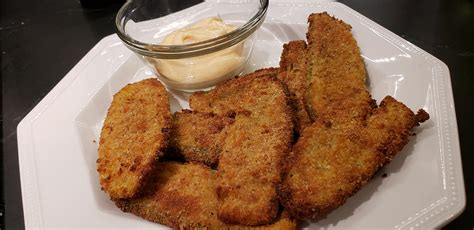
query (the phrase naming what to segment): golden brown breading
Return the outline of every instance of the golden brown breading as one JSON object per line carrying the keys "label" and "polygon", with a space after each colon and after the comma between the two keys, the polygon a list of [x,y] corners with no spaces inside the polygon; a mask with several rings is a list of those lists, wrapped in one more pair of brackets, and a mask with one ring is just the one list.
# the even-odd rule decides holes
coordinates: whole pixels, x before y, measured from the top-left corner
{"label": "golden brown breading", "polygon": [[226,226],[223,222],[219,221],[217,217],[217,201],[215,193],[215,173],[204,166],[196,164],[184,164],[169,162],[163,162],[158,164],[158,169],[153,174],[153,180],[147,188],[147,190],[143,197],[127,200],[122,200],[116,201],[116,205],[125,212],[130,212],[145,219],[172,227],[176,229],[183,228],[211,227],[216,228],[222,228]]}
{"label": "golden brown breading", "polygon": [[266,230],[296,230],[297,228],[298,221],[290,217],[288,213],[284,210],[283,211],[278,218],[278,220],[272,224],[259,226],[245,226],[239,225],[237,226],[235,225],[227,229],[234,230],[249,230],[253,229]]}
{"label": "golden brown breading", "polygon": [[278,78],[287,85],[290,92],[290,96],[293,105],[296,111],[296,121],[295,125],[298,132],[301,133],[303,129],[310,125],[312,121],[306,109],[304,100],[305,93],[309,85],[307,77],[306,53],[306,42],[301,40],[295,40],[283,45],[283,51],[281,57]]}
{"label": "golden brown breading", "polygon": [[408,142],[408,138],[411,134],[411,130],[423,122],[429,119],[429,114],[421,109],[415,114],[402,103],[390,96],[386,96],[379,105],[379,107],[373,110],[371,116],[367,119],[366,134],[372,143],[376,145],[374,148],[384,155],[383,165],[389,163],[393,158]]}
{"label": "golden brown breading", "polygon": [[284,171],[283,181],[279,189],[281,202],[295,218],[316,218],[326,214],[341,205],[374,175],[376,171],[389,162],[403,147],[408,141],[411,130],[420,123],[428,119],[428,114],[421,109],[416,115],[403,104],[388,96],[382,102],[377,109],[365,87],[365,70],[357,45],[350,32],[350,26],[323,13],[313,14],[309,17],[308,46],[311,82],[310,90],[307,96],[316,118],[315,123],[304,130],[300,138],[293,148]]}
{"label": "golden brown breading", "polygon": [[[217,216],[218,201],[215,192],[216,174],[211,170],[204,166],[196,164],[183,164],[172,162],[163,162],[158,164],[159,170],[153,171],[153,181],[147,186],[147,190],[143,197],[117,200],[116,205],[125,212],[130,212],[145,219],[179,229],[205,228],[210,229],[252,229],[247,226],[239,226],[229,225],[219,220]],[[260,226],[261,229],[296,229],[296,222],[285,215],[279,221],[267,226]]]}
{"label": "golden brown breading", "polygon": [[233,118],[220,116],[210,113],[201,113],[188,110],[184,110],[181,112],[176,112],[173,116],[173,123],[170,140],[170,145],[174,152],[189,162],[196,162],[205,164],[212,167],[217,165],[219,154],[222,148],[223,140],[222,130],[233,122]]}
{"label": "golden brown breading", "polygon": [[330,16],[326,13],[321,13],[317,14],[311,14],[308,19],[309,25],[307,36],[308,42],[308,67],[309,87],[306,95],[306,99],[309,113],[315,119],[323,120],[337,124],[342,123],[363,121],[371,110],[374,105],[365,85],[366,77],[366,70],[356,42],[351,33],[351,26]]}
{"label": "golden brown breading", "polygon": [[379,108],[375,109],[372,116],[367,120],[367,126],[351,125],[332,127],[323,122],[318,122],[306,129],[297,144],[293,147],[292,158],[289,164],[294,166],[289,169],[280,188],[281,192],[281,199],[284,206],[289,209],[292,215],[301,218],[316,218],[326,214],[340,206],[352,195],[356,192],[383,166],[391,161],[395,154],[399,152],[408,141],[410,130],[428,118],[426,112],[422,111],[416,116],[411,110],[401,103],[388,96],[382,102]]}
{"label": "golden brown breading", "polygon": [[283,211],[280,215],[279,220],[274,223],[269,225],[259,226],[251,228],[252,229],[271,230],[296,230],[297,228],[298,221],[290,217],[288,213],[284,210]]}
{"label": "golden brown breading", "polygon": [[167,146],[169,136],[168,132],[171,125],[171,116],[168,95],[163,85],[156,79],[149,79],[127,85],[114,95],[112,103],[108,111],[101,133],[99,148],[98,152],[97,169],[99,173],[101,186],[104,191],[109,194],[112,199],[129,198],[139,195],[141,189],[146,182],[147,177],[150,171],[154,168],[157,161]]}
{"label": "golden brown breading", "polygon": [[[194,93],[190,99],[190,105],[193,110],[203,112],[211,112],[224,115],[232,112],[236,113],[235,122],[224,131],[226,136],[219,160],[217,188],[217,193],[219,200],[219,218],[227,223],[249,225],[257,225],[270,223],[276,218],[278,210],[278,201],[276,191],[276,187],[280,180],[282,159],[284,160],[290,148],[293,129],[293,112],[288,104],[289,100],[287,89],[283,83],[274,77],[258,72],[230,80],[205,93]],[[268,70],[262,70],[271,73],[275,72]]]}
{"label": "golden brown breading", "polygon": [[[258,92],[254,93],[255,90],[248,86],[254,81],[259,82],[266,81],[268,78],[271,85],[278,84],[282,85],[284,92],[289,95],[288,88],[275,78],[279,70],[276,68],[264,68],[243,76],[231,79],[217,86],[213,90],[205,92],[194,92],[189,99],[190,108],[194,111],[212,113],[223,116],[227,116],[237,112],[246,111],[253,111],[267,105],[260,103],[260,101],[258,93],[265,94],[273,93],[271,91],[265,92],[265,86],[256,85],[258,86],[253,88],[259,87],[263,89],[258,89]],[[263,76],[263,80],[255,80]],[[279,83],[271,83],[277,81]],[[288,101],[287,104],[291,102]]]}

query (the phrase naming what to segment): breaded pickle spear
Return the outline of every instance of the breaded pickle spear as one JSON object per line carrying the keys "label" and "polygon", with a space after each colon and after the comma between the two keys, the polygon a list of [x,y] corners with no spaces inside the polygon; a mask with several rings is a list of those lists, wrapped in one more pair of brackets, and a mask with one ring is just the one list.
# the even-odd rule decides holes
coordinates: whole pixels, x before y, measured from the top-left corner
{"label": "breaded pickle spear", "polygon": [[148,174],[154,169],[158,160],[163,154],[168,145],[169,133],[171,126],[171,118],[169,101],[167,92],[162,84],[156,79],[147,79],[142,81],[127,85],[114,95],[112,103],[108,111],[101,133],[98,153],[97,166],[97,171],[99,172],[101,188],[113,199],[130,198],[139,195],[148,178]]}

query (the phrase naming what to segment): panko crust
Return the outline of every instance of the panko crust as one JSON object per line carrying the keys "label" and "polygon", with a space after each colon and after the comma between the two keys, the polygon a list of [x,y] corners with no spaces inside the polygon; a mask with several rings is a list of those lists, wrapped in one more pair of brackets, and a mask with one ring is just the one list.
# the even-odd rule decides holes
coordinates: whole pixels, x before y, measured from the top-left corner
{"label": "panko crust", "polygon": [[166,225],[176,229],[202,228],[207,227],[218,229],[223,228],[227,225],[217,218],[217,199],[214,191],[215,185],[215,173],[207,167],[197,164],[184,164],[173,162],[163,162],[158,164],[159,170],[153,171],[153,180],[146,189],[144,196],[138,198],[117,200],[116,205],[125,212],[129,212],[148,220]]}
{"label": "panko crust", "polygon": [[222,149],[224,138],[223,133],[223,129],[233,123],[234,119],[230,117],[221,116],[211,113],[206,113],[196,112],[189,110],[184,110],[173,114],[173,123],[170,141],[171,151],[188,162],[193,162],[202,163],[211,167],[217,166],[219,155]]}
{"label": "panko crust", "polygon": [[[235,114],[236,112],[249,111],[257,109],[262,106],[257,103],[259,99],[255,96],[259,96],[258,93],[253,93],[253,89],[248,86],[254,81],[259,82],[265,81],[274,82],[282,87],[286,95],[290,95],[287,86],[277,79],[276,76],[279,72],[278,68],[265,68],[246,75],[230,79],[220,84],[210,91],[194,92],[189,99],[189,103],[191,110],[199,112],[212,113],[223,116],[229,116]],[[258,89],[258,92],[265,91],[259,88],[265,88],[266,86],[257,85],[253,88]],[[287,100],[287,105],[291,102]]]}
{"label": "panko crust", "polygon": [[193,110],[203,112],[211,112],[223,115],[231,113],[235,113],[235,122],[226,129],[224,145],[219,160],[217,186],[216,190],[219,200],[219,206],[218,217],[225,222],[233,224],[254,225],[268,224],[275,220],[278,212],[278,201],[276,189],[281,180],[281,166],[289,151],[293,134],[293,126],[294,112],[291,107],[286,86],[273,75],[278,72],[273,69],[267,69],[230,80],[205,93],[194,93],[190,99],[190,105]]}
{"label": "panko crust", "polygon": [[158,164],[158,170],[153,171],[153,179],[146,189],[144,196],[137,198],[116,200],[115,202],[118,207],[125,212],[129,212],[148,220],[169,226],[175,229],[266,229],[296,229],[296,221],[285,214],[281,215],[278,220],[269,225],[255,227],[245,226],[230,225],[223,222],[217,218],[218,201],[214,189],[217,178],[215,172],[209,168],[203,165],[191,163],[183,164],[175,162],[163,162]]}
{"label": "panko crust", "polygon": [[287,85],[290,93],[290,98],[293,106],[296,112],[296,118],[295,127],[298,133],[300,133],[313,122],[306,109],[305,102],[305,92],[307,91],[309,84],[307,77],[307,59],[306,42],[302,40],[297,40],[295,41],[291,41],[283,45],[283,51],[281,55],[279,72],[277,76],[283,82]]}
{"label": "panko crust", "polygon": [[355,122],[359,122],[365,119],[374,106],[374,102],[366,88],[366,74],[365,66],[355,39],[353,37],[351,31],[351,26],[325,13],[311,14],[308,19],[309,25],[307,34],[308,46],[307,50],[308,54],[308,72],[309,86],[305,96],[308,110],[313,119],[327,121],[336,124]]}
{"label": "panko crust", "polygon": [[147,79],[126,86],[116,93],[109,108],[101,133],[98,152],[97,167],[99,174],[101,188],[113,199],[130,198],[138,196],[145,185],[149,174],[153,169],[167,147],[171,125],[171,118],[168,94],[163,85],[156,79]]}

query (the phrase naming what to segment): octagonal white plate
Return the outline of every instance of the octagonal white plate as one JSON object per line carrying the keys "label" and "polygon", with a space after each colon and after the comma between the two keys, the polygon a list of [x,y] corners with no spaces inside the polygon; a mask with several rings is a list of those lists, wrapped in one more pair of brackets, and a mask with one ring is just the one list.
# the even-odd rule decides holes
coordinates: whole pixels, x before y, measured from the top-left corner
{"label": "octagonal white plate", "polygon": [[[349,200],[346,204],[318,222],[303,223],[302,227],[326,229],[380,229],[401,228],[430,229],[447,223],[461,212],[465,205],[465,197],[457,130],[449,71],[445,64],[429,54],[342,4],[304,1],[280,2],[272,1],[264,24],[258,32],[254,51],[248,71],[264,67],[277,66],[283,43],[292,40],[305,38],[307,17],[310,13],[326,11],[352,25],[354,35],[358,42],[368,69],[370,93],[379,101],[386,95],[392,95],[414,110],[424,108],[431,116],[430,120],[416,130],[417,134],[391,164],[381,170],[370,183]],[[75,228],[146,229],[160,226],[119,210],[100,189],[95,166],[100,128],[113,94],[128,83],[152,76],[150,71],[128,50],[114,34],[99,42],[18,125],[18,145],[25,224],[28,229]],[[187,107],[186,94],[172,93],[172,111]],[[183,11],[199,11],[202,4]]]}

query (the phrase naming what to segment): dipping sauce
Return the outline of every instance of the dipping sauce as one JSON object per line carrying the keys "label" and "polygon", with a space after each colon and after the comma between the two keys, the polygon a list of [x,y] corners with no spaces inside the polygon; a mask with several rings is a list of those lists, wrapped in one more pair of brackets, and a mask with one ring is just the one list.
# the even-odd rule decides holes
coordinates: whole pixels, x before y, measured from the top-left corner
{"label": "dipping sauce", "polygon": [[[231,47],[209,54],[189,58],[177,59],[153,59],[154,65],[157,71],[163,76],[173,81],[184,83],[194,83],[211,81],[215,79],[221,78],[226,75],[230,75],[235,76],[240,71],[245,59],[242,54],[243,47],[242,42]],[[175,31],[166,36],[160,45],[182,45],[194,43],[214,38],[228,33],[236,29],[236,26],[225,24],[221,18],[217,17],[209,17],[187,27],[182,28]]]}

